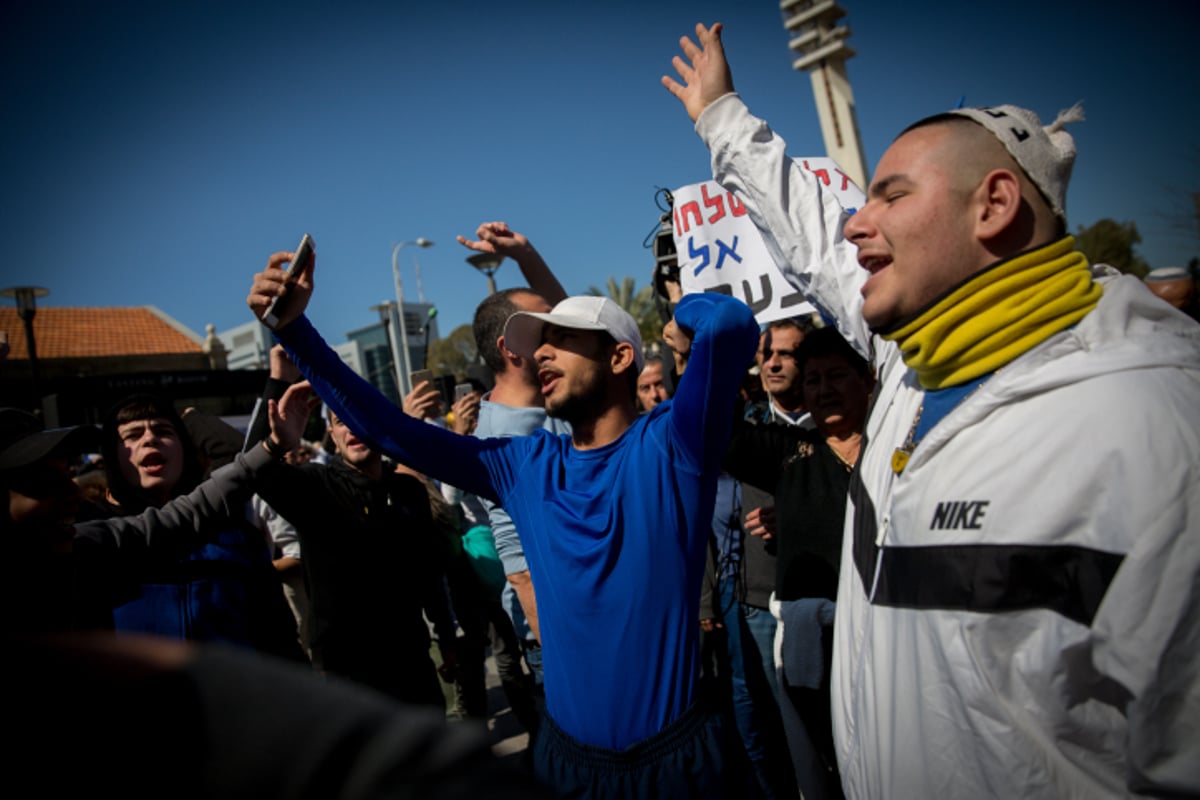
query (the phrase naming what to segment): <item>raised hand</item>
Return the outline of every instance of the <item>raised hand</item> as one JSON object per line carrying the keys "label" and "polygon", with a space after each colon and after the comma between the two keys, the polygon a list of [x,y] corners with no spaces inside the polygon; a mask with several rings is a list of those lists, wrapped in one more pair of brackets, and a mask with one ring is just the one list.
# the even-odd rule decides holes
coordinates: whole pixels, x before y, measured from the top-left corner
{"label": "raised hand", "polygon": [[525,236],[512,230],[506,222],[485,222],[476,229],[477,240],[470,240],[460,235],[456,237],[457,241],[469,249],[511,258],[517,263],[531,290],[540,295],[552,306],[566,298],[566,292],[542,257]]}
{"label": "raised hand", "polygon": [[431,416],[431,412],[436,411],[441,405],[441,395],[429,381],[421,381],[403,398],[402,409],[408,415],[418,419],[425,419]]}
{"label": "raised hand", "polygon": [[722,24],[716,22],[710,29],[698,22],[695,29],[699,46],[686,36],[680,38],[680,45],[686,59],[676,56],[671,60],[674,68],[683,81],[683,85],[668,76],[662,76],[662,84],[683,103],[691,120],[695,122],[705,108],[720,97],[734,91],[732,79],[721,41]]}
{"label": "raised hand", "polygon": [[273,327],[278,330],[300,316],[307,306],[314,287],[313,278],[316,257],[294,283],[286,283],[283,265],[291,262],[295,253],[283,251],[270,255],[265,271],[255,274],[247,303],[258,320],[263,320],[274,297],[282,297],[273,312],[278,321]]}
{"label": "raised hand", "polygon": [[279,400],[272,399],[268,401],[269,418],[271,430],[270,438],[275,446],[285,451],[292,451],[299,445],[310,413],[320,402],[308,381],[301,381],[290,386]]}
{"label": "raised hand", "polygon": [[477,228],[476,234],[477,240],[470,240],[460,235],[456,237],[457,241],[469,249],[481,252],[491,253],[512,258],[518,260],[532,249],[530,244],[525,236],[510,229],[506,222],[485,222]]}
{"label": "raised hand", "polygon": [[269,363],[270,367],[269,376],[274,379],[287,383],[295,383],[300,377],[300,371],[294,364],[282,345],[276,344],[271,349],[269,355]]}
{"label": "raised hand", "polygon": [[451,410],[453,415],[453,428],[456,433],[468,435],[473,432],[477,423],[481,400],[481,396],[476,392],[472,392],[458,399],[453,405]]}
{"label": "raised hand", "polygon": [[665,344],[675,353],[684,357],[689,356],[692,337],[691,332],[680,327],[673,318],[664,326],[662,335]]}

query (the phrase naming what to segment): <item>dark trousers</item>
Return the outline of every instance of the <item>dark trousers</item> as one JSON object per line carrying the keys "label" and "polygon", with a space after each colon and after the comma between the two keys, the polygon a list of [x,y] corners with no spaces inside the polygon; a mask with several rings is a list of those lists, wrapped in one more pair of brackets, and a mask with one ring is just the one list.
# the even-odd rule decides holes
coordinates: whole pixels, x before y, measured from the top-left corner
{"label": "dark trousers", "polygon": [[492,653],[503,690],[514,715],[531,737],[535,736],[540,725],[541,715],[537,701],[537,690],[533,676],[525,672],[522,665],[522,648],[511,621],[502,607],[497,603],[489,617]]}
{"label": "dark trousers", "polygon": [[435,666],[427,651],[415,649],[401,657],[392,653],[358,652],[351,656],[339,652],[335,655],[327,653],[315,665],[319,672],[365,685],[380,691],[405,704],[431,706],[445,710],[445,704]]}
{"label": "dark trousers", "polygon": [[535,778],[560,798],[743,798],[749,795],[753,782],[743,748],[737,735],[719,714],[707,712],[698,703],[658,733],[623,750],[615,750],[583,744],[562,730],[549,716],[545,716],[534,749],[533,762]]}
{"label": "dark trousers", "polygon": [[521,646],[510,619],[499,602],[488,599],[478,598],[468,610],[458,610],[459,622],[465,633],[458,641],[459,659],[458,686],[465,713],[470,717],[485,719],[489,712],[485,681],[485,667],[486,647],[490,645],[503,691],[515,716],[531,735],[536,734],[540,718],[535,698],[535,687],[533,677],[523,671],[521,664]]}

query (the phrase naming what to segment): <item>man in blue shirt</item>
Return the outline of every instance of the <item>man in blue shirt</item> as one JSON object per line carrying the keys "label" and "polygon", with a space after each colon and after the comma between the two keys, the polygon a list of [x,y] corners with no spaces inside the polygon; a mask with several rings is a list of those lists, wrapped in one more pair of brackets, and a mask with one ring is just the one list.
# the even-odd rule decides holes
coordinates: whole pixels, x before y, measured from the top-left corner
{"label": "man in blue shirt", "polygon": [[740,380],[757,344],[758,328],[748,307],[732,298],[710,294],[686,296],[676,310],[676,323],[693,335],[692,356],[675,398],[639,417],[636,402],[636,377],[644,360],[634,319],[605,297],[571,297],[547,313],[517,312],[507,323],[504,336],[512,352],[534,360],[548,413],[572,423],[572,436],[556,436],[540,429],[529,436],[482,440],[456,435],[407,417],[341,362],[302,315],[312,289],[312,267],[293,285],[285,288],[282,266],[293,254],[276,253],[256,278],[247,302],[260,319],[276,296],[289,295],[275,310],[278,337],[333,411],[379,448],[424,473],[501,503],[516,521],[533,574],[538,575],[539,616],[544,639],[547,721],[534,749],[536,775],[559,793],[575,796],[717,796],[735,792],[724,759],[734,759],[741,745],[696,704],[698,676],[698,599],[720,462],[728,444]]}

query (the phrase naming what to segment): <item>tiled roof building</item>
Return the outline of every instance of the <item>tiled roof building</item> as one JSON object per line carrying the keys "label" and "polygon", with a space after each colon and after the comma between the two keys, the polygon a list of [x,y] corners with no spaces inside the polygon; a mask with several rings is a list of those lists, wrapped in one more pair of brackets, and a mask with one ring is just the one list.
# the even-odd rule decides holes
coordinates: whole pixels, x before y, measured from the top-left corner
{"label": "tiled roof building", "polygon": [[172,399],[180,409],[190,405],[217,414],[246,414],[261,390],[264,372],[255,370],[230,373],[226,368],[225,349],[212,332],[206,340],[153,306],[71,308],[38,306],[33,321],[37,360],[36,390],[24,325],[15,306],[0,306],[0,332],[6,333],[10,352],[0,363],[0,406],[42,408],[47,424],[74,424],[97,421],[112,402],[134,392],[152,392]]}
{"label": "tiled roof building", "polygon": [[[92,358],[171,354],[203,354],[201,338],[152,306],[117,308],[72,308],[38,307],[33,322],[37,355],[40,363],[55,359]],[[10,348],[9,359],[28,359],[28,351],[24,325],[15,307],[0,307],[0,331],[7,331]],[[196,368],[207,368],[207,362],[197,361]]]}

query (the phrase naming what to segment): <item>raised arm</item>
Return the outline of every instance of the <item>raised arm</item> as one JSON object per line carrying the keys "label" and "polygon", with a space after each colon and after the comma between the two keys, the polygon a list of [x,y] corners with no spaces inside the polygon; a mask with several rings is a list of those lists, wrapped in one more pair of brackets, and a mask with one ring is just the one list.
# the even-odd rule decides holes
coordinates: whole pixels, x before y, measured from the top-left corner
{"label": "raised arm", "polygon": [[699,471],[717,468],[724,456],[728,445],[735,404],[739,402],[738,389],[743,374],[750,364],[759,338],[758,326],[748,305],[731,297],[713,293],[684,295],[676,309],[675,322],[691,339],[691,354],[673,400],[672,422],[681,467]]}
{"label": "raised arm", "polygon": [[[349,368],[325,342],[302,314],[313,291],[314,263],[288,291],[289,303],[276,306],[276,335],[286,348],[293,362],[310,381],[318,396],[357,434],[374,447],[423,474],[446,481],[482,497],[497,499],[485,461],[509,445],[504,440],[483,440],[458,435],[410,417]],[[271,255],[266,271],[256,274],[247,303],[261,321],[272,299],[284,291],[282,266],[292,255],[284,252]]]}
{"label": "raised arm", "polygon": [[664,86],[682,102],[691,120],[695,123],[707,106],[734,90],[731,73],[725,56],[721,39],[722,23],[716,23],[709,29],[701,23],[696,24],[696,33],[698,45],[686,36],[681,37],[679,44],[687,60],[677,55],[672,58],[672,65],[683,80],[681,84],[665,74],[661,79]]}
{"label": "raised arm", "polygon": [[709,29],[697,24],[697,44],[684,36],[680,42],[685,58],[676,55],[673,62],[682,84],[664,75],[662,84],[683,103],[712,156],[713,177],[725,188],[742,197],[776,264],[792,284],[837,324],[839,331],[863,355],[869,358],[871,334],[861,316],[862,299],[859,291],[868,274],[857,264],[857,249],[843,235],[843,224],[850,214],[821,180],[786,155],[786,142],[763,121],[752,116],[734,90],[721,39],[722,28],[718,23]]}
{"label": "raised arm", "polygon": [[298,441],[312,406],[310,386],[303,382],[291,388],[280,401],[270,403],[272,448],[258,447],[237,455],[233,463],[221,468],[189,494],[174,499],[161,508],[149,508],[140,515],[93,521],[76,525],[77,542],[105,547],[192,547],[208,533],[221,527],[231,518],[244,514],[243,503],[251,496],[255,475]]}
{"label": "raised arm", "polygon": [[260,399],[256,404],[251,416],[244,442],[243,450],[247,451],[267,437],[270,432],[269,406],[270,400],[279,400],[291,385],[300,380],[300,374],[288,357],[285,349],[280,345],[276,345],[271,348],[269,356],[269,376]]}
{"label": "raised arm", "polygon": [[476,232],[477,240],[469,240],[460,235],[455,238],[468,249],[509,257],[516,261],[531,290],[543,297],[552,307],[567,297],[566,292],[545,261],[524,235],[511,230],[505,222],[488,222],[480,225]]}
{"label": "raised arm", "polygon": [[271,462],[272,458],[263,448],[256,448],[247,453],[239,453],[233,462],[219,469],[190,493],[176,498],[160,508],[149,507],[141,515],[89,521],[75,525],[76,547],[94,545],[105,548],[170,547],[184,549],[194,546],[203,540],[205,534],[222,526],[231,518],[242,513],[244,504],[252,494],[251,482],[257,470]]}

